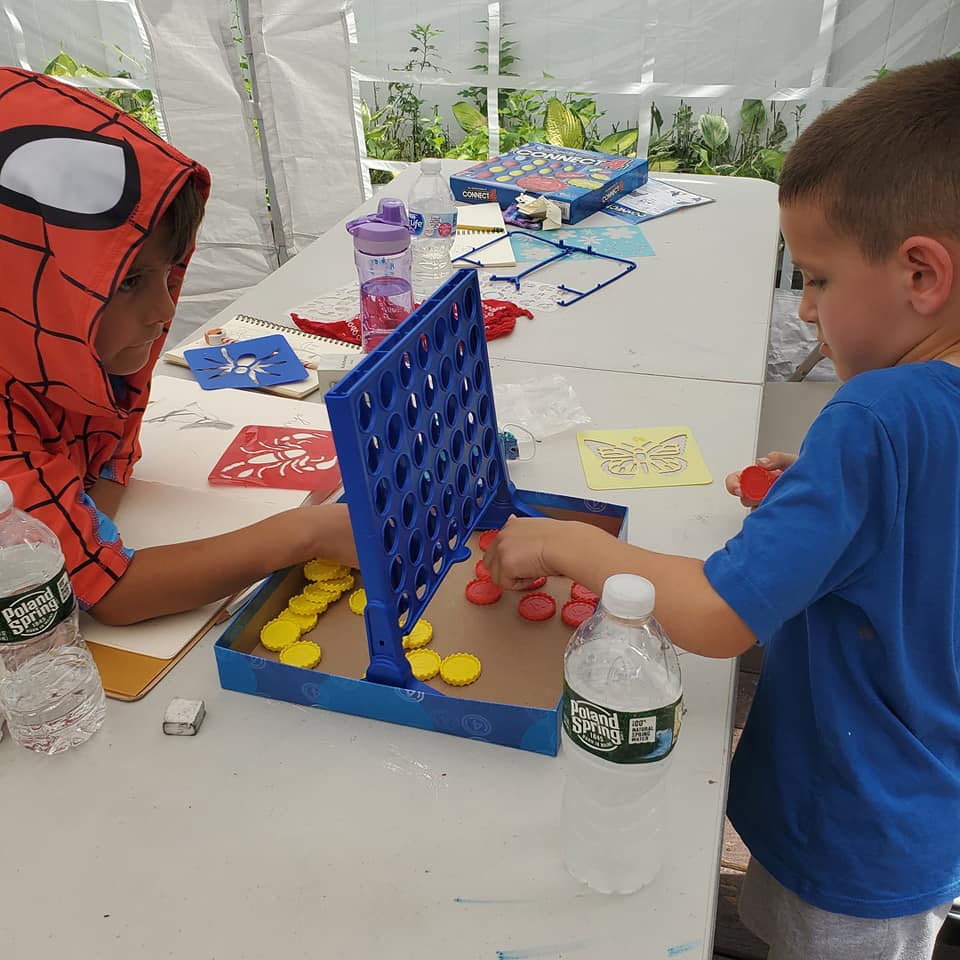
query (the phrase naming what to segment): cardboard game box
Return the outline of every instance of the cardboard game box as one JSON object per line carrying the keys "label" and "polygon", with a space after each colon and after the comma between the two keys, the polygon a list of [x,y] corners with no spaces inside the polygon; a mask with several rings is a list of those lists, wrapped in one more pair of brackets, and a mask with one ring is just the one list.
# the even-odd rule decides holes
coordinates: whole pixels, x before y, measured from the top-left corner
{"label": "cardboard game box", "polygon": [[528,143],[496,158],[478,163],[450,177],[450,186],[457,200],[471,203],[496,201],[505,210],[521,193],[546,196],[560,204],[563,222],[573,224],[646,183],[648,178],[647,160],[537,143]]}
{"label": "cardboard game box", "polygon": [[[261,631],[306,585],[306,571],[298,566],[275,574],[234,619],[214,647],[223,688],[550,754],[557,753],[564,650],[573,630],[562,621],[562,606],[571,596],[570,581],[553,577],[540,588],[556,601],[553,615],[533,623],[519,614],[521,593],[506,591],[494,603],[472,604],[465,595],[468,582],[483,575],[478,531],[500,528],[510,514],[588,521],[614,535],[625,534],[626,509],[594,501],[516,489],[509,479],[498,433],[476,270],[461,270],[442,286],[325,396],[361,569],[340,598],[330,603],[303,638],[320,646],[322,658],[311,668],[287,664],[261,644]],[[415,678],[401,641],[422,619],[431,622],[434,660],[465,652],[478,658],[483,669],[470,685],[451,685],[436,676]],[[351,610],[349,593],[363,587],[366,604]]]}

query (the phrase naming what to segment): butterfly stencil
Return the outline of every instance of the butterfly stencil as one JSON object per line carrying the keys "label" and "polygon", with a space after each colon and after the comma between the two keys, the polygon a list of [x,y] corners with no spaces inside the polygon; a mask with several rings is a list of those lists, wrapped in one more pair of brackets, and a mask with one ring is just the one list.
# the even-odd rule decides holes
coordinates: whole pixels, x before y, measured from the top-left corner
{"label": "butterfly stencil", "polygon": [[583,437],[583,442],[599,461],[602,471],[613,476],[624,477],[634,477],[640,475],[652,475],[665,476],[683,473],[689,467],[685,455],[688,436],[682,433],[657,441],[644,441],[638,444],[619,443]]}

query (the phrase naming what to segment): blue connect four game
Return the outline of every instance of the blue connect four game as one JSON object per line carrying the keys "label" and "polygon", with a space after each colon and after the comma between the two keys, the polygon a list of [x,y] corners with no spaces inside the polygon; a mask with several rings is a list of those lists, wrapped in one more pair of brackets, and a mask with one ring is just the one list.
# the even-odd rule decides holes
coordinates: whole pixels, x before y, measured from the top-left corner
{"label": "blue connect four game", "polygon": [[467,541],[474,530],[499,528],[510,514],[537,515],[537,511],[521,502],[508,477],[498,436],[478,281],[475,270],[459,270],[325,397],[336,444],[367,597],[365,622],[371,658],[366,680],[411,689],[429,689],[413,677],[402,647],[402,638],[420,618],[451,565],[471,556]]}

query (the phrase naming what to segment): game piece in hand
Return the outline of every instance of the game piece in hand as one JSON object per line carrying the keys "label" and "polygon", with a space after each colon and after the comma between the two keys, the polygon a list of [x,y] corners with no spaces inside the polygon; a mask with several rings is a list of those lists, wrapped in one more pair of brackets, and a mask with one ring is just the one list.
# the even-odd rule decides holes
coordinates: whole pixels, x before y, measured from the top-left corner
{"label": "game piece in hand", "polygon": [[740,474],[740,487],[742,496],[753,501],[761,501],[772,486],[777,477],[773,472],[756,465],[751,465],[744,468]]}
{"label": "game piece in hand", "polygon": [[477,657],[468,653],[456,653],[450,655],[443,660],[440,667],[440,675],[442,680],[451,686],[466,686],[476,681],[481,673],[481,663]]}
{"label": "game piece in hand", "polygon": [[300,641],[287,648],[280,653],[280,662],[287,665],[295,666],[309,669],[315,667],[320,661],[322,655],[321,648],[316,644],[310,641]]}
{"label": "game piece in hand", "polygon": [[478,543],[480,550],[486,552],[494,542],[499,532],[498,530],[488,530],[480,534]]}
{"label": "game piece in hand", "polygon": [[596,605],[599,599],[598,595],[591,591],[587,588],[578,583],[572,582],[570,592],[571,598],[575,600],[581,600]]}
{"label": "game piece in hand", "polygon": [[403,637],[403,647],[408,650],[414,650],[425,646],[430,643],[433,637],[433,629],[432,625],[429,621],[421,619],[417,621],[410,633]]}
{"label": "game piece in hand", "polygon": [[475,575],[477,579],[485,581],[491,581],[491,574],[484,565],[482,560],[478,560],[475,565]]}
{"label": "game piece in hand", "polygon": [[477,605],[488,605],[498,602],[502,595],[502,588],[488,580],[473,579],[465,587],[465,595],[468,601]]}
{"label": "game piece in hand", "polygon": [[441,663],[441,657],[436,651],[429,649],[416,649],[405,653],[410,664],[414,677],[421,681],[427,681],[434,678],[440,673]]}
{"label": "game piece in hand", "polygon": [[575,628],[595,614],[595,605],[583,600],[571,599],[564,603],[561,609],[561,617],[564,623]]}
{"label": "game piece in hand", "polygon": [[536,622],[549,620],[556,613],[556,602],[551,595],[544,593],[532,593],[522,598],[519,604],[519,613],[525,620]]}
{"label": "game piece in hand", "polygon": [[526,586],[522,588],[525,591],[540,590],[547,584],[547,579],[544,575],[533,580]]}
{"label": "game piece in hand", "polygon": [[260,633],[260,640],[264,648],[273,652],[279,652],[296,642],[300,639],[301,633],[300,627],[295,623],[288,620],[275,619],[265,624]]}

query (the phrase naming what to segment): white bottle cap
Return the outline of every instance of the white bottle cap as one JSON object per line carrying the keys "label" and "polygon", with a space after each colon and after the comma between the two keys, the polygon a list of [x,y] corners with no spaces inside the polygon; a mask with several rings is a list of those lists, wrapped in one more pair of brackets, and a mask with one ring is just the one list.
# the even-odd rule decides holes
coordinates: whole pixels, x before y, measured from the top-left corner
{"label": "white bottle cap", "polygon": [[653,612],[655,603],[655,587],[650,581],[640,576],[631,574],[618,574],[608,578],[603,585],[601,601],[602,606],[612,615],[626,619],[640,619],[648,616]]}
{"label": "white bottle cap", "polygon": [[7,483],[0,480],[0,513],[5,513],[14,506],[14,500],[13,495]]}
{"label": "white bottle cap", "polygon": [[423,173],[432,174],[440,173],[441,169],[441,162],[439,158],[422,158],[420,166]]}

